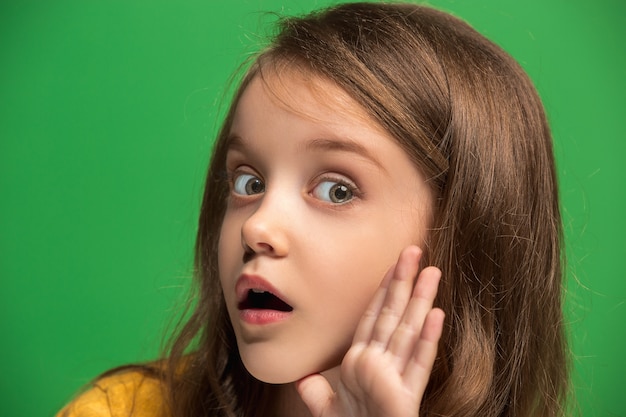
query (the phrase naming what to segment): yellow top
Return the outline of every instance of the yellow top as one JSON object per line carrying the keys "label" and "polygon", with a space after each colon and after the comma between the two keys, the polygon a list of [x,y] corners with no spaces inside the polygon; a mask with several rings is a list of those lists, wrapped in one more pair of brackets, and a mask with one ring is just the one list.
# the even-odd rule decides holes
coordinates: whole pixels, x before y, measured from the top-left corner
{"label": "yellow top", "polygon": [[80,395],[61,410],[55,417],[164,417],[164,401],[159,380],[137,371],[129,371],[102,378],[95,382],[92,388]]}

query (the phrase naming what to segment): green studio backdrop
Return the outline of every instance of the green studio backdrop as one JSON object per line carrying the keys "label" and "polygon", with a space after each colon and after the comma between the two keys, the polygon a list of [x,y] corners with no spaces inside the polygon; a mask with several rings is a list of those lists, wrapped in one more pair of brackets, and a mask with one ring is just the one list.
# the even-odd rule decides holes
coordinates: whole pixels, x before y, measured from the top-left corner
{"label": "green studio backdrop", "polygon": [[[0,3],[0,292],[1,342],[0,416],[51,416],[84,384],[99,373],[116,365],[155,358],[161,346],[161,337],[171,317],[177,316],[192,274],[191,255],[204,173],[224,102],[225,86],[240,61],[262,43],[264,30],[276,17],[264,12],[299,13],[331,3],[322,0],[150,1],[94,0],[25,1],[11,0]],[[534,79],[547,108],[554,133],[560,178],[568,256],[567,317],[570,325],[574,367],[574,386],[582,416],[626,416],[622,390],[626,366],[622,353],[626,348],[626,251],[624,138],[625,100],[625,6],[621,1],[489,0],[438,0],[430,3],[462,17],[514,55]]]}

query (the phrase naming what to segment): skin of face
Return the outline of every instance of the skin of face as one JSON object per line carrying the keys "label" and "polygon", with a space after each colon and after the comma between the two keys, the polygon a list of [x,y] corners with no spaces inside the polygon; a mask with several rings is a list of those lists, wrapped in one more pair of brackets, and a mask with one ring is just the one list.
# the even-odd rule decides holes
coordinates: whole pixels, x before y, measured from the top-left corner
{"label": "skin of face", "polygon": [[[295,72],[278,76],[255,77],[246,88],[237,106],[230,134],[232,142],[226,159],[231,191],[219,241],[219,273],[225,299],[242,360],[248,371],[259,380],[276,384],[290,383],[311,374],[322,372],[331,380],[336,378],[338,366],[350,345],[357,325],[385,273],[395,262],[401,250],[411,244],[423,245],[431,213],[432,197],[423,177],[399,145],[366,115],[364,110],[342,90],[330,82],[316,77],[306,78]],[[293,310],[284,313],[247,317],[240,311],[242,291],[246,286],[269,285]]]}

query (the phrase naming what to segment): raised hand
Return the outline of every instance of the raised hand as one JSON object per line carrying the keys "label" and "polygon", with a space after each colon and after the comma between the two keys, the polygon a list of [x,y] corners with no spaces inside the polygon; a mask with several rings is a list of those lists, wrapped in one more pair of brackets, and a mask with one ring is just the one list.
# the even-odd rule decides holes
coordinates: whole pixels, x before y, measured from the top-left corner
{"label": "raised hand", "polygon": [[341,365],[341,378],[336,393],[322,375],[316,374],[304,378],[297,383],[298,392],[314,417],[403,417],[418,416],[420,403],[429,378],[436,355],[438,342],[443,328],[444,314],[442,310],[432,307],[441,274],[436,267],[427,267],[421,271],[414,286],[414,281],[419,269],[420,249],[414,245],[402,251],[396,264],[388,271],[370,305],[358,325],[353,342]]}

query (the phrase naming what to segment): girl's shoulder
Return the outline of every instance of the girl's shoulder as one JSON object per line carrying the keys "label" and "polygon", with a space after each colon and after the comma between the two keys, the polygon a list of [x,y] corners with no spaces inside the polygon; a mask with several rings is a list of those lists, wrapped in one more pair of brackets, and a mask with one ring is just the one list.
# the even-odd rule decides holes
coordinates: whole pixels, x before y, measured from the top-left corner
{"label": "girl's shoulder", "polygon": [[77,397],[61,410],[56,417],[129,417],[133,416],[150,417],[168,417],[164,414],[165,404],[163,386],[160,378],[152,372],[141,367],[130,367],[116,371],[107,373],[94,382],[91,387]]}

